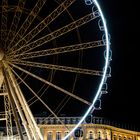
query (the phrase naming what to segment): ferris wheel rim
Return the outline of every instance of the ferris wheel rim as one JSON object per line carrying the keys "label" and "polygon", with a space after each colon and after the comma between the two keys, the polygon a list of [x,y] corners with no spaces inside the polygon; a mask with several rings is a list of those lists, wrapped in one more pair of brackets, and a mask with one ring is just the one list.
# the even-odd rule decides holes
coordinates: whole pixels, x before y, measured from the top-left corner
{"label": "ferris wheel rim", "polygon": [[101,7],[98,2],[98,0],[90,0],[97,6],[97,10],[98,8],[100,15],[101,13],[101,19],[103,23],[105,32],[106,44],[106,55],[104,69],[103,76],[101,80],[101,82],[94,98],[91,105],[90,106],[85,113],[82,118],[78,123],[72,130],[73,131],[71,131],[61,140],[66,140],[69,136],[73,134],[76,129],[80,126],[85,119],[92,109],[94,110],[94,107],[95,103],[99,96],[104,82],[106,77],[108,65],[109,63],[109,52],[110,48],[109,35],[107,26],[104,15],[102,11]]}

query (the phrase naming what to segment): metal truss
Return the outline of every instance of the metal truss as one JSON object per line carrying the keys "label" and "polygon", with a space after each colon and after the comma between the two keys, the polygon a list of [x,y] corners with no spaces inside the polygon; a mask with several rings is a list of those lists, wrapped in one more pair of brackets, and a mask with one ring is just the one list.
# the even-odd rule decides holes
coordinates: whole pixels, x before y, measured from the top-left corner
{"label": "metal truss", "polygon": [[7,34],[7,21],[8,13],[7,9],[8,5],[8,0],[3,0],[2,3],[2,9],[1,22],[1,39],[3,43],[3,47],[5,45],[5,41]]}
{"label": "metal truss", "polygon": [[86,74],[91,75],[102,76],[103,74],[103,72],[102,71],[92,70],[79,68],[71,67],[57,65],[47,64],[40,63],[27,61],[17,60],[19,61],[12,61],[13,64],[23,65],[33,67],[43,68],[48,69],[52,69],[61,71],[74,72],[72,73]]}
{"label": "metal truss", "polygon": [[81,97],[74,95],[76,94],[73,94],[66,90],[48,81],[30,72],[24,69],[23,69],[20,67],[9,62],[7,63],[14,67],[25,73],[38,80],[56,89],[59,91],[61,91],[61,92],[74,98],[88,105],[91,105],[91,103],[87,101],[82,98],[79,98]]}
{"label": "metal truss", "polygon": [[[14,111],[17,124],[18,122],[18,127],[17,127],[19,131],[19,134],[22,140],[23,140],[23,135],[21,131],[21,127],[18,120],[17,116],[17,111],[15,109],[17,108],[20,118],[23,124],[25,130],[28,136],[28,139],[30,140],[34,139],[35,140],[39,140],[39,139],[43,140],[42,134],[41,133],[37,125],[31,112],[23,95],[21,90],[20,90],[19,86],[16,81],[13,75],[10,70],[6,65],[3,69],[3,73],[5,80],[6,85],[8,90],[8,94],[10,95],[10,100],[12,104],[12,108]],[[5,69],[6,66],[6,71]]]}
{"label": "metal truss", "polygon": [[13,133],[12,126],[12,121],[11,114],[12,116],[11,112],[12,114],[11,109],[11,107],[9,97],[4,83],[3,83],[0,90],[0,96],[3,96],[4,100],[4,106],[5,112],[4,110],[3,115],[0,115],[0,121],[5,121],[6,123],[6,129],[7,137],[10,139],[8,140],[12,140]]}
{"label": "metal truss", "polygon": [[44,19],[33,29],[28,33],[20,40],[11,48],[11,51],[17,51],[15,50],[21,47],[19,46],[22,46],[26,44],[31,40],[44,29],[53,21],[66,10],[69,6],[75,2],[75,0],[65,0],[62,4],[58,6],[55,10]]}
{"label": "metal truss", "polygon": [[[6,41],[6,42],[7,47],[12,40],[15,35],[19,22],[22,14],[23,10],[26,0],[19,0],[17,7],[16,6],[15,12],[12,23],[11,24],[10,29],[7,36]],[[18,38],[20,38],[19,36]]]}
{"label": "metal truss", "polygon": [[42,98],[38,96],[35,92],[23,79],[12,69],[11,69],[14,74],[21,80],[24,84],[31,92],[32,93],[33,93],[38,100],[49,110],[47,111],[51,111],[49,112],[53,114],[52,115],[56,118],[57,118],[57,119],[59,122],[60,123],[64,126],[66,126],[64,127],[68,130],[70,129],[65,125],[63,121],[59,119],[59,118],[51,108],[41,99]]}
{"label": "metal truss", "polygon": [[29,28],[33,21],[37,16],[39,12],[42,8],[46,1],[47,0],[38,0],[38,1],[28,16],[22,25],[13,39],[9,45],[8,48],[11,48],[13,46],[21,39],[20,36],[22,37],[26,32],[28,28]]}
{"label": "metal truss", "polygon": [[14,58],[18,59],[16,58],[21,59],[28,59],[38,57],[53,55],[62,53],[66,53],[76,51],[82,50],[89,49],[97,47],[105,46],[106,44],[107,43],[103,40],[99,40],[101,41],[96,41],[85,43],[78,44],[62,47],[56,48],[44,50],[39,51],[35,51],[27,53],[23,53],[16,55],[11,55],[11,58],[7,58],[10,59],[16,59]]}
{"label": "metal truss", "polygon": [[11,108],[9,99],[8,94],[4,96],[5,112],[6,118],[6,124],[7,132],[7,136],[12,140],[13,133],[12,126],[11,112]]}
{"label": "metal truss", "polygon": [[89,14],[79,19],[78,20],[71,23],[51,33],[43,37],[40,37],[42,38],[35,40],[37,41],[32,42],[27,45],[23,46],[20,46],[20,48],[16,50],[15,51],[10,53],[12,56],[13,52],[15,54],[19,54],[27,52],[32,50],[52,40],[69,32],[87,23],[96,18],[100,16],[101,15],[96,13],[96,15],[92,13]]}

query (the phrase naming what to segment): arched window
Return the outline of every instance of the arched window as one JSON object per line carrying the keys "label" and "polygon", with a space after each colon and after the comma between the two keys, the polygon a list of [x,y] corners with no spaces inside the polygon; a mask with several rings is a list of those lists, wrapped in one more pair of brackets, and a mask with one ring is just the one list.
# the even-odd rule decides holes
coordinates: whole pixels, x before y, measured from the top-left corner
{"label": "arched window", "polygon": [[93,140],[94,139],[93,136],[93,132],[91,130],[89,133],[89,140]]}
{"label": "arched window", "polygon": [[56,132],[56,140],[61,140],[61,132]]}
{"label": "arched window", "polygon": [[47,135],[47,140],[52,140],[52,132],[48,132]]}
{"label": "arched window", "polygon": [[101,134],[100,130],[97,134],[97,139],[100,140],[101,140]]}
{"label": "arched window", "polygon": [[119,139],[120,140],[122,140],[122,136],[120,134]]}
{"label": "arched window", "polygon": [[113,136],[114,140],[117,140],[117,135],[115,133]]}
{"label": "arched window", "polygon": [[[66,135],[70,132],[65,132],[65,136],[68,136]],[[70,140],[70,137],[69,137],[65,140]]]}
{"label": "arched window", "polygon": [[127,140],[127,138],[128,137],[124,136],[124,140]]}
{"label": "arched window", "polygon": [[128,140],[132,140],[132,137],[129,137]]}
{"label": "arched window", "polygon": [[108,138],[107,135],[107,132],[104,133],[105,137],[105,140],[109,139]]}

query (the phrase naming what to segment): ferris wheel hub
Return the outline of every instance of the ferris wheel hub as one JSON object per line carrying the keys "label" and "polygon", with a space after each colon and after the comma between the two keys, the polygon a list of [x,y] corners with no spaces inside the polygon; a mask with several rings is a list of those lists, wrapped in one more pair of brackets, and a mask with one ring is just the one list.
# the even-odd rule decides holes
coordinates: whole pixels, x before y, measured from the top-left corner
{"label": "ferris wheel hub", "polygon": [[4,52],[2,48],[0,48],[0,61],[3,60],[4,56]]}

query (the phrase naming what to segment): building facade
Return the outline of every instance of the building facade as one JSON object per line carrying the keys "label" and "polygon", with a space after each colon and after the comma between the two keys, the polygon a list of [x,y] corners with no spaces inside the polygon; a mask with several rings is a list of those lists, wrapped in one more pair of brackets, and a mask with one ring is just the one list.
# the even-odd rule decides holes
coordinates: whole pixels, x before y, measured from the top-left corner
{"label": "building facade", "polygon": [[[115,122],[114,124],[109,121],[102,118],[99,118],[93,117],[92,120],[88,120],[83,122],[81,125],[73,135],[72,135],[66,140],[140,140],[140,132],[117,127],[112,125],[115,125]],[[60,119],[66,126],[60,124],[60,122],[56,120],[58,119],[53,118],[37,117],[36,120],[45,140],[62,140],[68,133],[68,129],[71,130],[80,119],[79,117],[61,117]],[[1,134],[0,139],[1,140],[10,140],[6,138],[7,137]],[[19,140],[19,138],[15,137],[14,136],[11,140]],[[26,137],[25,135],[25,140],[29,140]]]}

